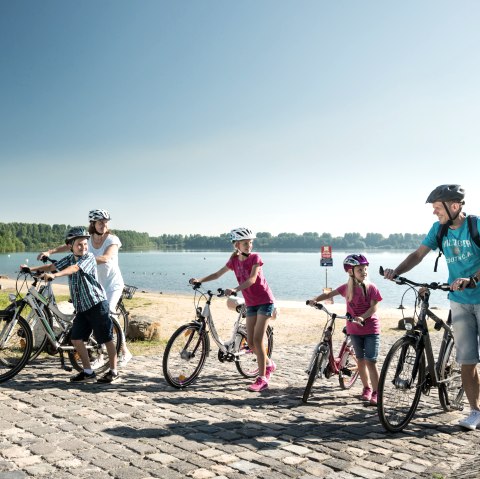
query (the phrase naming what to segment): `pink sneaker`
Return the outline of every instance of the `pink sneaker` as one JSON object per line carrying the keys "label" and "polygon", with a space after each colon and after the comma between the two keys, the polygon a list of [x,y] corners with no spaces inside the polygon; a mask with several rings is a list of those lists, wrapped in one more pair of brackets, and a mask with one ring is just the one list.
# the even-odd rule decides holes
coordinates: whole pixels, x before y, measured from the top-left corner
{"label": "pink sneaker", "polygon": [[267,365],[266,370],[266,377],[268,381],[275,370],[276,372],[277,367],[275,362],[272,359],[270,365]]}
{"label": "pink sneaker", "polygon": [[262,377],[258,376],[255,382],[248,387],[249,391],[259,392],[267,388],[268,388],[268,381],[263,378]]}
{"label": "pink sneaker", "polygon": [[372,391],[370,387],[364,387],[361,397],[362,400],[366,401],[370,401],[372,396]]}
{"label": "pink sneaker", "polygon": [[378,397],[377,391],[373,391],[371,395],[370,402],[371,405],[377,405]]}

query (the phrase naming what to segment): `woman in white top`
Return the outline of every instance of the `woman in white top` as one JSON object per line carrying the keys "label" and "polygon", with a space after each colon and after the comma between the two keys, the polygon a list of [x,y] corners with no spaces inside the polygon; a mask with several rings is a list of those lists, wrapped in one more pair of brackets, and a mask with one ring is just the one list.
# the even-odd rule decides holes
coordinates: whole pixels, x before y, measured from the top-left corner
{"label": "woman in white top", "polygon": [[[91,236],[88,240],[89,251],[96,257],[98,280],[105,290],[111,311],[115,313],[117,304],[123,291],[124,283],[118,263],[118,253],[121,246],[120,239],[109,231],[108,224],[111,218],[107,210],[97,209],[89,211],[89,227],[88,231]],[[123,336],[122,341],[122,348],[118,363],[119,367],[125,366],[133,356],[127,347],[124,332],[122,331]],[[39,254],[38,259],[44,256],[67,251],[64,244],[53,249]]]}
{"label": "woman in white top", "polygon": [[[96,259],[97,265],[98,280],[105,290],[111,311],[115,313],[118,302],[122,294],[124,286],[123,278],[118,263],[118,253],[121,246],[120,239],[109,231],[108,224],[111,218],[107,210],[96,209],[89,212],[89,227],[88,231],[91,236],[88,241],[89,245],[89,251],[92,252]],[[132,356],[126,345],[125,337],[123,337],[121,354],[119,358],[119,366],[124,366],[129,362]]]}

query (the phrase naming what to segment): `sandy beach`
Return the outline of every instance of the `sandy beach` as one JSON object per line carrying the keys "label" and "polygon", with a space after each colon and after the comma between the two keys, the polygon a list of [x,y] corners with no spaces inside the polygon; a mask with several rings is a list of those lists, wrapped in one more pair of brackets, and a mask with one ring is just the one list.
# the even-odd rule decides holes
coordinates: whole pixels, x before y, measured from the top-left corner
{"label": "sandy beach", "polygon": [[[195,314],[193,295],[165,294],[143,291],[137,291],[133,299],[124,301],[131,314],[131,319],[146,317],[159,323],[160,335],[162,339],[168,339],[177,327],[192,320]],[[278,300],[277,305],[279,312],[278,318],[272,322],[275,332],[275,343],[284,345],[307,344],[315,343],[321,333],[321,329],[326,319],[326,314],[296,301],[286,301]],[[236,317],[236,313],[227,309],[225,298],[214,298],[211,308],[217,331],[226,341],[230,336],[231,326]],[[381,321],[383,335],[399,335],[403,333],[398,328],[398,322],[404,317],[412,317],[413,309],[402,310],[390,308],[384,308],[380,306],[378,311]],[[15,292],[15,280],[2,278],[0,282],[2,291]],[[339,299],[338,303],[326,305],[327,309],[338,314],[345,314],[345,305]],[[54,291],[56,295],[68,295],[68,286],[60,284],[54,284]],[[340,338],[344,322],[340,320],[337,324],[335,337]],[[448,311],[439,308],[434,312],[443,318],[447,317]]]}

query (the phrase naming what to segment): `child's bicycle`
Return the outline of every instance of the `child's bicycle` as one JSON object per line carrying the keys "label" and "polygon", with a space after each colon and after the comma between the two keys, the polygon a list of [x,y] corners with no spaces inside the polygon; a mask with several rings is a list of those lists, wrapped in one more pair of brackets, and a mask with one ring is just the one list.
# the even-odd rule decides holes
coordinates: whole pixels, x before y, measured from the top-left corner
{"label": "child's bicycle", "polygon": [[342,389],[348,389],[352,387],[358,378],[359,373],[355,354],[350,337],[346,331],[346,327],[343,328],[344,338],[337,357],[334,356],[332,338],[335,328],[335,322],[337,318],[344,319],[364,325],[348,314],[343,316],[331,313],[320,303],[315,303],[308,301],[305,303],[327,313],[327,320],[324,326],[320,341],[315,347],[308,367],[306,371],[309,376],[302,400],[305,404],[308,401],[314,382],[323,376],[327,379],[334,375],[338,376],[339,384]]}
{"label": "child's bicycle", "polygon": [[[218,288],[218,295],[211,291],[201,291],[201,283],[194,283],[192,287],[194,291],[194,302],[196,313],[196,317],[193,321],[178,328],[168,341],[163,357],[163,373],[166,380],[171,386],[180,389],[191,385],[198,377],[210,352],[210,332],[218,348],[218,361],[223,362],[234,362],[239,373],[248,378],[252,378],[258,375],[258,368],[256,356],[250,349],[247,343],[247,335],[245,323],[245,317],[246,309],[244,304],[239,304],[236,309],[238,316],[233,326],[231,338],[225,342],[220,338],[216,330],[210,308],[211,302],[214,296],[220,297],[224,296],[224,290]],[[273,346],[273,328],[268,325],[266,333],[266,342],[265,346],[267,355],[271,357]],[[204,301],[204,306],[199,305]]]}

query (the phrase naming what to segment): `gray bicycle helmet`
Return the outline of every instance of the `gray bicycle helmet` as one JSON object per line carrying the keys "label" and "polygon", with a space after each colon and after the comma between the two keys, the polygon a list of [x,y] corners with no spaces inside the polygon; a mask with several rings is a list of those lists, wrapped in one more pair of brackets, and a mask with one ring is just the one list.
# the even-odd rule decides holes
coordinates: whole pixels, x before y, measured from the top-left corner
{"label": "gray bicycle helmet", "polygon": [[232,243],[239,241],[245,240],[254,239],[256,238],[255,234],[250,229],[242,227],[238,228],[236,228],[230,231],[230,239]]}
{"label": "gray bicycle helmet", "polygon": [[86,228],[80,227],[71,227],[67,232],[65,236],[65,243],[68,244],[72,244],[75,239],[84,238],[90,238],[90,236],[85,229]]}
{"label": "gray bicycle helmet", "polygon": [[426,201],[426,203],[442,202],[455,201],[463,202],[465,195],[465,190],[460,185],[456,184],[448,184],[446,185],[441,185],[437,187],[431,192]]}
{"label": "gray bicycle helmet", "polygon": [[94,209],[89,212],[89,221],[92,222],[100,220],[110,220],[111,218],[109,213],[107,210],[99,209]]}

